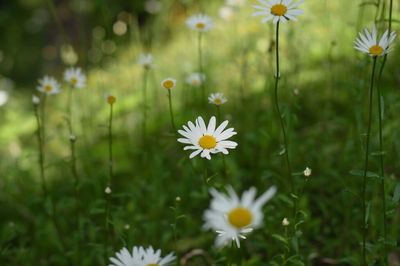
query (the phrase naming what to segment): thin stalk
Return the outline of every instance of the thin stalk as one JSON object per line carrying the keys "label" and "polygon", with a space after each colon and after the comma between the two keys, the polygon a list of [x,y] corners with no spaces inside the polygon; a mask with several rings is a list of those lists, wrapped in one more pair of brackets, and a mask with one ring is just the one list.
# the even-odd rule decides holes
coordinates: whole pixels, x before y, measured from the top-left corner
{"label": "thin stalk", "polygon": [[[45,94],[42,100],[41,116],[40,118],[38,106],[34,105],[34,111],[37,123],[37,136],[39,147],[39,163],[41,182],[43,197],[43,206],[46,213],[50,218],[55,228],[61,245],[64,251],[66,249],[66,245],[62,236],[61,230],[56,218],[57,216],[57,211],[56,207],[48,190],[46,181],[45,170],[45,117],[46,109],[45,111],[46,98]],[[50,213],[47,213],[46,203],[48,199],[51,209]]]}
{"label": "thin stalk", "polygon": [[[113,114],[113,105],[111,102],[110,107],[109,119],[108,128],[108,147],[109,153],[108,172],[108,177],[107,184],[106,188],[112,188],[113,174],[113,134],[112,130]],[[110,239],[110,221],[111,195],[106,191],[105,195],[106,201],[106,209],[105,222],[106,236],[104,246],[105,263],[107,264],[108,259],[107,255]]]}
{"label": "thin stalk", "polygon": [[146,69],[145,68],[143,75],[143,119],[142,123],[143,137],[143,141],[144,145],[146,145],[147,139],[147,116],[148,105],[147,100],[147,89],[148,71],[150,70]]}
{"label": "thin stalk", "polygon": [[168,93],[169,109],[171,122],[171,126],[173,131],[175,135],[177,134],[174,118],[173,112],[172,101],[171,91],[172,90],[168,89]]}
{"label": "thin stalk", "polygon": [[70,162],[71,172],[73,176],[74,180],[75,212],[76,225],[78,233],[77,250],[76,255],[77,253],[77,261],[80,261],[80,255],[81,243],[79,223],[80,219],[80,215],[79,184],[79,178],[77,169],[76,156],[76,148],[75,150],[76,137],[73,130],[72,112],[73,92],[74,88],[70,86],[68,97],[68,114],[67,121],[69,132],[70,154]]}
{"label": "thin stalk", "polygon": [[369,160],[369,150],[370,138],[372,119],[372,113],[373,107],[372,109],[373,99],[373,92],[375,72],[377,58],[375,56],[373,62],[373,66],[371,75],[371,79],[369,97],[369,105],[367,133],[366,137],[365,160],[364,166],[363,183],[363,191],[362,193],[363,201],[362,205],[363,209],[363,237],[362,252],[362,256],[363,266],[367,265],[366,254],[366,240],[367,228],[366,205],[366,195],[367,179],[367,175]]}
{"label": "thin stalk", "polygon": [[44,162],[44,149],[42,133],[42,129],[39,112],[37,105],[34,105],[34,111],[37,124],[37,129],[36,133],[39,146],[39,160],[38,160],[40,171],[41,184],[43,196],[44,199],[46,199],[48,194],[47,186],[45,177]]}
{"label": "thin stalk", "polygon": [[[387,239],[387,234],[388,230],[387,225],[386,206],[385,187],[384,159],[383,144],[383,125],[382,118],[383,120],[382,99],[382,92],[380,86],[384,69],[386,64],[387,59],[387,55],[386,53],[381,64],[378,76],[377,84],[378,110],[379,134],[379,141],[380,173],[381,181],[380,186],[380,190],[382,205],[383,232],[384,246],[384,259],[385,265],[388,265],[388,260]],[[388,30],[389,32],[388,37],[389,39],[392,27],[392,24],[393,0],[390,0],[389,9],[389,23]]]}
{"label": "thin stalk", "polygon": [[[279,104],[278,93],[278,88],[280,77],[279,44],[279,28],[280,22],[278,21],[276,25],[276,73],[275,78],[274,97],[276,110],[279,118],[282,134],[284,145],[284,151],[287,168],[287,173],[291,188],[291,192],[294,196],[295,192],[294,187],[294,182],[292,174],[291,162],[290,162],[288,146],[287,135],[285,125]],[[297,199],[294,199],[293,215],[295,218],[297,211]],[[294,218],[294,225],[296,222]]]}
{"label": "thin stalk", "polygon": [[[203,33],[199,32],[198,37],[198,66],[199,72],[200,74],[204,74],[203,71],[203,60],[202,43],[202,34]],[[202,98],[201,102],[205,105],[207,99],[206,98],[206,94],[205,81],[201,82]]]}

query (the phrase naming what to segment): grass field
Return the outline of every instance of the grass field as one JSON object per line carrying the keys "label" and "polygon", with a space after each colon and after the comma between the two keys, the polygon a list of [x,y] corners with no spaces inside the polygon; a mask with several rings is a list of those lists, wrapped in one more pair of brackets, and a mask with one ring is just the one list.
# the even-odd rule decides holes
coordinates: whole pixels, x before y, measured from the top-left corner
{"label": "grass field", "polygon": [[[399,32],[400,4],[396,1],[307,0],[298,7],[304,11],[297,21],[279,22],[279,47],[276,41],[276,23],[261,23],[262,17],[251,16],[258,1],[231,1],[231,7],[222,1],[167,1],[142,24],[135,13],[120,13],[111,24],[96,26],[91,33],[93,37],[89,45],[64,50],[57,63],[37,66],[43,75],[53,76],[61,83],[61,92],[53,95],[36,91],[37,81],[10,89],[0,88],[9,95],[0,109],[0,265],[112,265],[109,259],[125,247],[131,252],[133,246],[161,248],[163,257],[172,252],[176,258],[171,265],[400,265],[400,78],[400,50],[395,39],[393,50],[386,56],[371,57],[354,49],[354,42],[361,30],[376,24],[379,37],[388,27]],[[231,212],[221,216],[229,228],[205,228],[205,213],[217,191],[225,193],[231,186],[239,196],[252,187],[257,189],[256,199],[273,186],[278,191],[258,212],[264,217],[255,225],[255,214],[237,217],[245,226],[233,226]],[[228,139],[239,144],[227,153],[211,154],[211,160],[197,156],[189,158],[192,150],[183,150],[185,145],[176,140],[183,137],[177,132],[201,115],[207,124],[214,115],[218,125],[226,119],[237,134]],[[85,72],[87,83],[82,89],[76,89],[63,80],[63,72],[72,64]],[[200,33],[186,26],[187,18],[203,12],[214,20],[210,31]],[[232,240],[223,247],[215,246],[217,235],[249,228],[255,229],[240,240],[240,247]],[[375,60],[371,130],[367,149],[371,75]],[[56,0],[50,22],[59,37],[64,34],[53,20],[60,19],[59,6]],[[228,102],[218,105],[208,103],[208,95],[223,92]],[[151,53],[155,62],[146,68],[137,61],[142,53]],[[188,84],[187,76],[201,71],[205,80]],[[176,78],[176,86],[166,90],[160,83],[167,78]],[[280,80],[276,79],[276,53],[279,49]],[[165,265],[159,261],[142,262],[144,266]],[[83,52],[89,61],[83,64],[79,59]],[[286,132],[287,147],[282,134],[282,123]],[[275,84],[278,89],[278,103],[274,94]],[[32,103],[32,94],[36,95],[39,102]],[[276,103],[280,108],[282,121],[277,112]],[[107,94],[116,98],[113,103]],[[369,165],[365,169],[366,154]],[[288,173],[287,158],[291,165]]]}

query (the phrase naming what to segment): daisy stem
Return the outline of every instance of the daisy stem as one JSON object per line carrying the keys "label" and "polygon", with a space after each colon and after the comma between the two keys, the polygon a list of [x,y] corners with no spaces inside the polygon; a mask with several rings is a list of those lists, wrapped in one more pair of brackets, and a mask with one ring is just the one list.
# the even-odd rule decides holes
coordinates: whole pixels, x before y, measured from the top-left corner
{"label": "daisy stem", "polygon": [[[45,169],[45,112],[46,96],[45,94],[42,101],[41,116],[40,118],[38,107],[35,104],[34,109],[37,125],[37,136],[39,147],[39,163],[41,182],[43,197],[43,203],[46,214],[48,214],[55,228],[61,245],[64,251],[66,250],[66,246],[63,238],[61,232],[60,227],[56,219],[57,215],[56,205],[53,202],[51,195],[49,194],[46,182]],[[49,213],[47,212],[46,203],[48,200],[51,207],[51,211]]]}
{"label": "daisy stem", "polygon": [[174,117],[173,113],[172,100],[171,90],[168,90],[169,109],[170,113],[171,122],[171,126],[174,133],[176,135],[177,133],[175,125]]}
{"label": "daisy stem", "polygon": [[71,157],[71,171],[74,179],[75,201],[75,212],[76,225],[78,233],[77,255],[77,261],[80,261],[80,249],[81,245],[79,224],[80,218],[80,208],[79,203],[80,205],[79,194],[79,178],[77,169],[76,164],[76,148],[75,150],[76,137],[74,134],[72,124],[72,109],[73,87],[70,87],[68,97],[68,114],[67,121],[69,132],[70,151]]}
{"label": "daisy stem", "polygon": [[43,136],[42,134],[43,132],[41,124],[39,112],[38,107],[37,105],[34,105],[34,111],[37,124],[37,129],[36,133],[39,146],[39,161],[40,174],[42,190],[43,196],[45,200],[47,197],[48,192],[47,191],[47,187],[45,178],[44,163],[44,153]]}
{"label": "daisy stem", "polygon": [[367,175],[369,160],[369,148],[370,138],[372,119],[372,115],[373,91],[375,72],[377,57],[373,57],[373,66],[372,68],[371,79],[369,97],[369,104],[368,123],[366,139],[365,158],[364,168],[363,181],[363,191],[362,193],[363,201],[362,205],[363,209],[363,237],[362,252],[362,256],[363,266],[367,265],[366,254],[366,240],[367,228],[368,224],[366,214],[366,195],[367,179]]}
{"label": "daisy stem", "polygon": [[143,79],[143,119],[142,123],[143,137],[143,141],[144,145],[146,145],[147,137],[146,139],[147,125],[147,111],[148,107],[147,98],[147,87],[148,73],[148,69],[146,69],[144,70]]}
{"label": "daisy stem", "polygon": [[[379,146],[380,168],[380,175],[381,179],[380,190],[382,205],[383,234],[384,244],[384,261],[385,265],[388,265],[388,261],[387,238],[387,221],[386,210],[385,183],[384,162],[383,139],[383,135],[382,133],[383,129],[383,125],[382,118],[383,120],[382,99],[382,94],[380,86],[384,68],[386,64],[387,58],[387,54],[385,54],[379,70],[377,85],[378,109],[379,134]],[[389,9],[389,21],[388,34],[388,38],[390,38],[392,23],[393,1],[394,0],[390,0]]]}
{"label": "daisy stem", "polygon": [[[107,188],[111,188],[112,186],[113,172],[113,138],[112,133],[113,111],[113,104],[110,104],[109,122],[108,127],[108,140],[109,156],[109,160],[108,164],[109,168],[109,172],[106,189]],[[105,258],[105,262],[107,265],[108,257],[107,255],[109,243],[110,225],[110,200],[111,194],[107,193],[105,193],[106,201],[106,214],[105,221],[106,237],[104,245]]]}
{"label": "daisy stem", "polygon": [[[280,77],[279,51],[279,28],[280,22],[278,21],[276,25],[276,66],[275,85],[274,89],[275,105],[277,113],[279,118],[282,134],[284,145],[284,151],[287,167],[288,177],[290,184],[291,190],[291,194],[295,196],[294,183],[292,173],[291,162],[290,162],[288,146],[287,135],[284,122],[279,104],[278,93],[278,88]],[[297,200],[298,199],[294,198],[293,212],[294,220],[294,224],[296,223],[295,218],[296,220],[297,206]]]}
{"label": "daisy stem", "polygon": [[[202,32],[199,32],[198,37],[198,65],[199,73],[202,74],[203,74],[203,61],[202,56],[203,58],[202,45]],[[204,81],[202,83],[201,81],[202,99],[201,103],[202,102],[205,106],[206,100],[206,91]]]}

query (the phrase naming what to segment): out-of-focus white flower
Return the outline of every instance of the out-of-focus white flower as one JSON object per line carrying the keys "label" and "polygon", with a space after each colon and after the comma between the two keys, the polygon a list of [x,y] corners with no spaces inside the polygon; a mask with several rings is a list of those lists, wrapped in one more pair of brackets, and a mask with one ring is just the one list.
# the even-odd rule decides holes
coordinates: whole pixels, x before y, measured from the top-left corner
{"label": "out-of-focus white flower", "polygon": [[230,185],[227,188],[228,195],[220,192],[212,188],[210,192],[213,198],[210,204],[210,209],[206,210],[204,214],[204,218],[205,222],[204,227],[206,229],[211,229],[217,232],[218,236],[215,242],[216,246],[226,246],[232,241],[236,242],[237,247],[240,247],[240,239],[245,239],[246,235],[262,225],[263,221],[263,216],[262,207],[276,194],[276,187],[274,186],[270,188],[265,192],[259,198],[255,199],[256,193],[256,189],[253,187],[243,193],[241,199],[236,193]]}
{"label": "out-of-focus white flower", "polygon": [[312,169],[308,168],[310,167],[305,167],[307,168],[303,171],[304,176],[308,177],[311,176],[312,172]]}
{"label": "out-of-focus white flower", "polygon": [[107,194],[111,194],[112,192],[111,188],[110,187],[106,187],[105,192]]}
{"label": "out-of-focus white flower", "polygon": [[38,96],[34,95],[32,95],[32,104],[35,105],[39,105],[40,103],[40,98]]}
{"label": "out-of-focus white flower", "polygon": [[231,20],[234,15],[234,9],[233,11],[232,7],[228,6],[222,6],[219,10],[219,15],[222,19],[227,21]]}
{"label": "out-of-focus white flower", "polygon": [[199,32],[206,32],[210,30],[213,27],[213,23],[212,19],[208,16],[204,14],[199,14],[191,16],[187,19],[186,24],[189,28]]}
{"label": "out-of-focus white flower", "polygon": [[227,102],[227,100],[223,93],[212,93],[208,98],[210,104],[213,104],[218,106],[223,104]]}
{"label": "out-of-focus white flower", "polygon": [[85,75],[80,68],[77,68],[71,67],[67,69],[66,69],[64,73],[64,79],[72,88],[76,88],[80,89],[85,87],[86,83],[86,77]]}
{"label": "out-of-focus white flower", "polygon": [[146,54],[141,54],[138,59],[138,64],[142,65],[144,68],[148,70],[152,68],[154,63],[154,62],[152,54],[148,53]]}
{"label": "out-of-focus white flower", "polygon": [[290,223],[288,219],[285,217],[282,221],[282,225],[286,227],[289,226]]}
{"label": "out-of-focus white flower", "polygon": [[0,106],[2,106],[7,103],[8,99],[9,99],[9,95],[7,91],[0,90]]}
{"label": "out-of-focus white flower", "polygon": [[48,95],[57,94],[61,92],[60,89],[60,85],[55,78],[48,76],[44,76],[43,78],[39,80],[39,85],[37,86],[37,90]]}
{"label": "out-of-focus white flower", "polygon": [[202,84],[205,80],[205,76],[204,74],[195,72],[188,75],[186,79],[186,83],[192,86],[197,87],[201,86]]}
{"label": "out-of-focus white flower", "polygon": [[175,87],[176,85],[176,81],[177,83],[176,79],[172,78],[167,78],[165,79],[161,82],[162,89],[163,88],[169,90]]}

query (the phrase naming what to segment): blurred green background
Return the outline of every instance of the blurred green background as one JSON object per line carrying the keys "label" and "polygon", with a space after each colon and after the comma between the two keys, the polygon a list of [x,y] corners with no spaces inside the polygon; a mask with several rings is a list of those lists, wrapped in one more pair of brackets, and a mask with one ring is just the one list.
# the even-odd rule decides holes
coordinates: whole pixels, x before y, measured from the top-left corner
{"label": "blurred green background", "polygon": [[[197,248],[206,251],[218,265],[226,265],[224,252],[211,247],[216,234],[202,231],[202,214],[209,204],[208,187],[221,188],[231,183],[238,192],[255,185],[260,194],[274,183],[280,192],[265,208],[265,226],[249,235],[243,249],[244,265],[280,265],[278,255],[284,251],[282,219],[290,214],[291,204],[285,166],[281,152],[280,129],[272,102],[272,88],[274,81],[274,27],[251,15],[255,1],[194,1],[188,0],[134,1],[61,1],[15,0],[0,3],[0,239],[0,265],[105,265],[104,256],[111,256],[123,246],[152,245],[182,256]],[[292,250],[298,250],[304,265],[360,265],[361,217],[361,177],[350,173],[362,169],[366,121],[366,103],[372,60],[353,50],[353,42],[359,30],[376,22],[381,31],[387,27],[388,1],[308,0],[301,6],[305,12],[296,23],[289,23],[281,26],[281,73],[280,94],[285,117],[290,129],[289,139],[294,170],[300,174],[307,166],[313,169],[313,174],[307,183],[302,175],[296,175],[296,187],[305,191],[299,202],[302,216],[295,240],[289,244]],[[229,101],[221,107],[222,114],[239,133],[234,139],[240,145],[227,156],[228,178],[221,176],[221,160],[219,156],[207,163],[199,158],[188,160],[189,155],[176,140],[170,129],[166,93],[158,84],[166,77],[176,77],[179,85],[172,91],[175,117],[178,127],[201,115],[208,118],[216,113],[215,106],[202,106],[199,90],[184,83],[186,75],[197,70],[197,35],[186,27],[185,19],[199,12],[204,12],[214,18],[215,28],[205,35],[203,44],[207,92],[224,92]],[[35,120],[31,101],[38,79],[47,74],[62,80],[63,70],[71,64],[83,68],[88,77],[87,88],[76,92],[73,99],[81,206],[78,228],[75,223],[74,185],[70,169],[70,155],[66,117],[68,88],[64,85],[62,94],[47,98],[46,173],[64,241],[62,245],[52,224],[43,210],[40,184]],[[390,262],[399,266],[400,216],[399,208],[400,192],[400,126],[398,116],[400,109],[400,51],[397,44],[389,57],[380,86],[384,95],[384,134]],[[110,248],[104,252],[104,192],[108,170],[107,137],[108,106],[102,97],[109,92],[116,96],[114,123],[115,177],[112,189],[112,231]],[[382,265],[382,210],[379,194],[379,179],[371,177],[368,181],[369,214],[368,257],[372,265]],[[142,142],[142,110],[143,68],[136,62],[141,52],[152,52],[157,66],[150,72],[147,143]],[[377,117],[375,107],[371,150],[378,150]],[[393,30],[399,31],[400,4],[394,0]],[[371,171],[378,172],[378,157],[372,157]],[[210,183],[205,187],[203,180],[204,167],[208,169]],[[202,258],[195,258],[186,265],[204,265]],[[177,244],[171,224],[176,226]],[[79,248],[76,244],[80,238],[84,242]]]}

